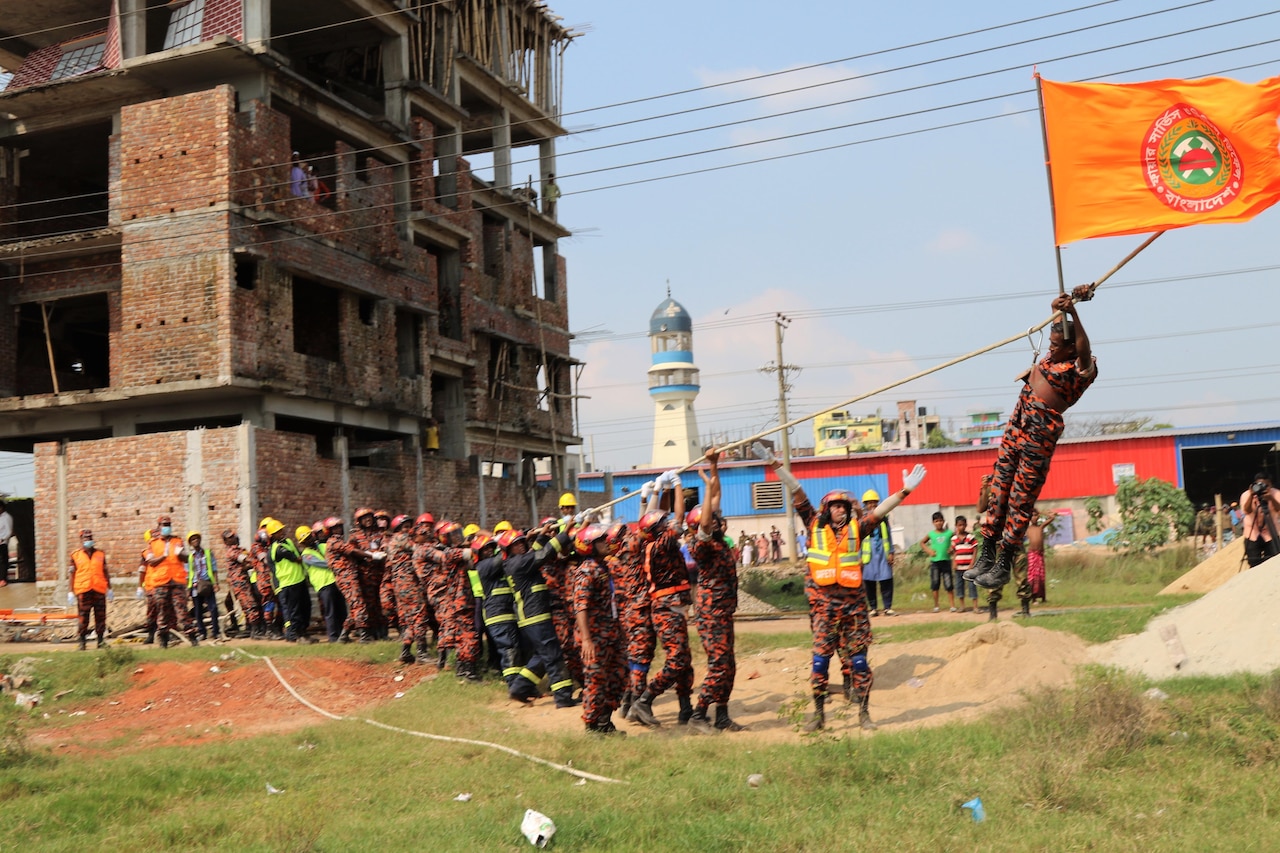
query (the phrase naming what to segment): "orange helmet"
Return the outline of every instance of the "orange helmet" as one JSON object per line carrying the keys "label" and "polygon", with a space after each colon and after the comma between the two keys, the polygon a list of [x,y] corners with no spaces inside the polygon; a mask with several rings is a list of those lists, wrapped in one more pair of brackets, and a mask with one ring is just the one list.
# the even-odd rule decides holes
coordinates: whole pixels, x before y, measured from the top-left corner
{"label": "orange helmet", "polygon": [[669,518],[670,514],[664,511],[656,510],[647,513],[641,517],[639,524],[639,528],[642,533],[648,536],[654,536],[665,524]]}
{"label": "orange helmet", "polygon": [[830,491],[822,497],[819,509],[820,513],[825,514],[832,503],[845,503],[847,507],[847,511],[851,514],[856,503],[850,493],[845,490],[838,489]]}
{"label": "orange helmet", "polygon": [[402,514],[394,517],[391,521],[391,525],[390,529],[393,531],[397,531],[406,524],[411,518],[406,514]]}
{"label": "orange helmet", "polygon": [[356,509],[353,518],[357,522],[362,518],[366,516],[372,516],[374,513],[374,509],[367,507],[360,507]]}
{"label": "orange helmet", "polygon": [[703,510],[703,506],[699,503],[686,513],[685,520],[686,525],[690,528],[695,528],[699,526],[701,521]]}
{"label": "orange helmet", "polygon": [[482,529],[474,535],[471,541],[470,548],[473,553],[478,555],[486,549],[496,545],[493,537],[491,533]]}
{"label": "orange helmet", "polygon": [[608,528],[607,536],[610,544],[616,546],[620,545],[627,534],[629,529],[627,524],[623,522],[616,522]]}
{"label": "orange helmet", "polygon": [[461,534],[462,526],[457,522],[449,520],[444,520],[436,527],[436,533],[441,541],[448,542],[455,533]]}
{"label": "orange helmet", "polygon": [[311,527],[312,534],[319,540],[327,538],[328,533],[328,529],[325,521],[315,521]]}
{"label": "orange helmet", "polygon": [[326,529],[331,531],[336,527],[345,527],[344,523],[342,519],[336,516],[332,516],[324,519],[323,524]]}
{"label": "orange helmet", "polygon": [[523,542],[527,544],[527,537],[521,532],[513,529],[505,531],[497,537],[497,545],[506,553],[510,550],[512,546],[519,542]]}
{"label": "orange helmet", "polygon": [[417,517],[416,524],[421,525],[434,525],[435,521],[434,516],[429,512],[425,512]]}
{"label": "orange helmet", "polygon": [[596,542],[603,540],[607,541],[609,529],[602,524],[590,524],[578,530],[574,536],[574,543],[575,551],[581,556],[586,557],[594,554]]}

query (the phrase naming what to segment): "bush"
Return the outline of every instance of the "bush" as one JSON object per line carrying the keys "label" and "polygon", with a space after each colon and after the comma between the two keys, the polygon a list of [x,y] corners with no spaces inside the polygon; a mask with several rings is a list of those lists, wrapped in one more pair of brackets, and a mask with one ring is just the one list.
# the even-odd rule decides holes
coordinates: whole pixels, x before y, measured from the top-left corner
{"label": "bush", "polygon": [[1189,534],[1194,520],[1194,509],[1184,493],[1169,483],[1158,478],[1145,479],[1125,478],[1118,484],[1116,497],[1121,519],[1121,532],[1112,542],[1114,550],[1149,551],[1169,543],[1171,535],[1180,538]]}

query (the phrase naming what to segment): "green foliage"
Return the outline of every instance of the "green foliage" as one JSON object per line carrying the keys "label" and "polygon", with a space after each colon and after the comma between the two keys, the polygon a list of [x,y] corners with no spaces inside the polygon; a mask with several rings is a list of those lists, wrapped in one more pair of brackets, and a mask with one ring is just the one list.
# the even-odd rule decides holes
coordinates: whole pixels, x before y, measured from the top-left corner
{"label": "green foliage", "polygon": [[806,610],[808,606],[804,590],[804,573],[782,575],[756,569],[752,569],[742,573],[739,578],[740,589],[745,592],[783,611]]}
{"label": "green foliage", "polygon": [[1116,497],[1121,519],[1122,529],[1111,545],[1117,550],[1134,551],[1150,551],[1169,542],[1171,535],[1180,538],[1190,533],[1195,515],[1193,507],[1183,492],[1167,482],[1158,478],[1145,479],[1125,478],[1118,484]]}
{"label": "green foliage", "polygon": [[1104,528],[1104,514],[1101,502],[1097,497],[1090,497],[1085,500],[1085,510],[1088,517],[1086,528],[1089,533],[1100,533]]}
{"label": "green foliage", "polygon": [[929,434],[924,445],[925,449],[941,449],[956,446],[956,442],[948,437],[942,429],[938,428]]}

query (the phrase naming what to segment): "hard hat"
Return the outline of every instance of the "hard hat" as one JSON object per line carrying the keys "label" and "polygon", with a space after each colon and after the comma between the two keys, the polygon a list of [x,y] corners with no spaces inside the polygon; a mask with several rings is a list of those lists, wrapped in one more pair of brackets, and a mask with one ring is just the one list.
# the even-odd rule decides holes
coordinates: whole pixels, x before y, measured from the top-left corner
{"label": "hard hat", "polygon": [[557,517],[545,517],[540,521],[539,526],[542,527],[546,527],[558,521]]}
{"label": "hard hat", "polygon": [[284,529],[283,523],[273,518],[265,519],[264,528],[268,535],[273,536],[278,532]]}
{"label": "hard hat", "polygon": [[391,521],[391,530],[395,531],[399,529],[410,521],[410,516],[406,514],[402,514],[394,517]]}
{"label": "hard hat", "polygon": [[187,535],[187,539],[189,540],[194,537],[202,538],[202,534],[197,530],[190,530]]}
{"label": "hard hat", "polygon": [[482,530],[477,524],[469,523],[463,530],[464,538],[472,537]]}
{"label": "hard hat", "polygon": [[238,544],[239,540],[238,536],[234,530],[230,529],[227,529],[222,532],[221,537],[224,542],[230,544]]}
{"label": "hard hat", "polygon": [[826,513],[830,504],[835,503],[845,503],[849,512],[852,512],[854,505],[854,500],[848,491],[836,489],[829,492],[821,499],[819,513]]}
{"label": "hard hat", "polygon": [[305,525],[300,525],[295,530],[295,541],[301,542],[312,535],[312,529]]}
{"label": "hard hat", "polygon": [[620,544],[628,532],[628,525],[623,522],[616,522],[608,528],[608,538],[611,544],[616,546]]}
{"label": "hard hat", "polygon": [[506,531],[510,531],[514,528],[509,521],[503,520],[497,523],[494,528],[494,533],[497,534]]}
{"label": "hard hat", "polygon": [[323,524],[326,529],[331,531],[334,527],[345,527],[344,523],[342,519],[336,516],[332,516],[324,519]]}
{"label": "hard hat", "polygon": [[372,508],[366,507],[360,507],[356,509],[353,518],[357,521],[363,517],[373,515],[374,512]]}
{"label": "hard hat", "polygon": [[471,541],[470,547],[473,553],[480,554],[486,549],[490,547],[496,546],[493,536],[490,532],[481,529],[477,531]]}
{"label": "hard hat", "polygon": [[321,520],[313,523],[310,529],[313,534],[318,538],[325,538],[328,533],[328,529],[326,523]]}
{"label": "hard hat", "polygon": [[667,521],[669,513],[660,510],[656,510],[647,513],[641,517],[639,524],[639,528],[642,533],[651,536],[655,535]]}
{"label": "hard hat", "polygon": [[690,528],[694,528],[700,525],[703,509],[702,505],[698,504],[686,513],[685,520],[686,525]]}
{"label": "hard hat", "polygon": [[861,497],[862,502],[874,501],[878,502],[880,501],[880,497],[874,489],[868,489]]}
{"label": "hard hat", "polygon": [[374,512],[375,518],[385,518],[390,519],[391,515],[390,511],[386,509],[379,509]]}
{"label": "hard hat", "polygon": [[262,519],[258,526],[258,530],[266,527],[268,523],[274,520],[272,516],[267,516]]}
{"label": "hard hat", "polygon": [[162,515],[158,517],[157,522],[158,525],[171,524],[171,517],[168,515]]}
{"label": "hard hat", "polygon": [[434,525],[435,521],[434,516],[429,512],[424,512],[416,518],[416,523],[420,525]]}
{"label": "hard hat", "polygon": [[575,551],[581,556],[585,557],[594,554],[596,541],[607,540],[608,528],[600,524],[590,524],[578,530],[574,536],[574,543]]}
{"label": "hard hat", "polygon": [[571,506],[576,507],[577,503],[576,496],[571,492],[564,492],[559,499],[559,506],[562,507]]}
{"label": "hard hat", "polygon": [[461,525],[454,521],[448,520],[444,520],[437,526],[436,531],[437,536],[443,541],[447,542],[454,533],[460,533],[462,529]]}
{"label": "hard hat", "polygon": [[152,538],[152,531],[149,529],[144,532],[143,538],[145,542],[149,543]]}
{"label": "hard hat", "polygon": [[512,546],[519,542],[525,542],[527,545],[527,539],[523,533],[512,529],[507,529],[497,536],[497,544],[504,552],[508,552]]}

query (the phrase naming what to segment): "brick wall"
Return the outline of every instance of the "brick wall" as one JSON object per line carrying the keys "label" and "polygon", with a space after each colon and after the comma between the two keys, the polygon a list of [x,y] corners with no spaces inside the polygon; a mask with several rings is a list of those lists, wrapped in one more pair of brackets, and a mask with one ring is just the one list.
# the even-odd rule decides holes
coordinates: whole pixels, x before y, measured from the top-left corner
{"label": "brick wall", "polygon": [[239,40],[243,40],[242,0],[206,0],[202,28],[202,40],[207,41],[219,35],[226,35]]}

